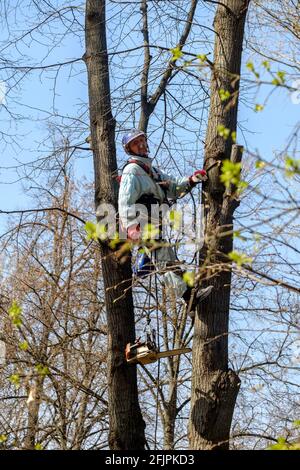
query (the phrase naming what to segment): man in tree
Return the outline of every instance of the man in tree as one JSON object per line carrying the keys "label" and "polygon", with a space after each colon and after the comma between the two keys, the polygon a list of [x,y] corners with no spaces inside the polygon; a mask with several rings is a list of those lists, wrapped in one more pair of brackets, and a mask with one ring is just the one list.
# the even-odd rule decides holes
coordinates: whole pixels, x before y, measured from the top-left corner
{"label": "man in tree", "polygon": [[[147,143],[147,138],[144,132],[133,128],[129,133],[124,136],[122,142],[124,150],[131,157],[124,168],[120,183],[119,200],[119,210],[120,220],[129,240],[138,243],[142,237],[141,223],[136,223],[137,213],[142,211],[146,216],[146,221],[151,221],[151,225],[159,226],[159,237],[162,242],[161,225],[161,216],[154,217],[159,213],[159,207],[170,199],[174,201],[179,197],[183,196],[199,183],[207,180],[206,170],[197,170],[191,176],[175,178],[153,167]],[[197,303],[204,299],[211,293],[213,286],[200,289],[197,282],[191,289],[183,279],[184,272],[179,266],[173,249],[169,246],[161,246],[152,252],[152,257],[156,265],[164,269],[163,280],[165,285],[175,291],[176,297],[182,297],[187,304],[189,315],[193,317]],[[149,268],[150,259],[145,258],[144,266],[147,262]],[[145,265],[143,273],[147,272]]]}

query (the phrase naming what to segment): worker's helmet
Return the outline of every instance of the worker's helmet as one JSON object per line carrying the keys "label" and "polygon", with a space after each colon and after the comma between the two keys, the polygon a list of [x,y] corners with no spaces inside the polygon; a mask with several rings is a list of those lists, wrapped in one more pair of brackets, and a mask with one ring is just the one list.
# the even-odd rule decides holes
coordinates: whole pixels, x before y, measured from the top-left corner
{"label": "worker's helmet", "polygon": [[130,155],[131,154],[129,148],[129,143],[139,136],[143,136],[146,138],[147,138],[145,133],[143,131],[135,129],[131,129],[130,132],[123,136],[122,140],[122,144],[124,149],[126,153]]}

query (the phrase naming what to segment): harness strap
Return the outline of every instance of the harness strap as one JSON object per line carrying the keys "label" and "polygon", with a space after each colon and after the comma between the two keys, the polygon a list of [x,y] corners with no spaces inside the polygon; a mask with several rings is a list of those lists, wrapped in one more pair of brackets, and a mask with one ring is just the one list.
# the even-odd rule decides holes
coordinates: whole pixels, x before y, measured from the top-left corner
{"label": "harness strap", "polygon": [[[142,168],[153,180],[154,178],[154,177],[153,173],[148,165],[144,163],[134,159],[129,159],[131,160],[128,160],[125,166],[132,163],[136,164]],[[126,167],[123,167],[123,171],[124,169]]]}
{"label": "harness strap", "polygon": [[153,180],[162,190],[164,194],[164,201],[162,201],[168,204],[170,204],[169,203],[167,196],[167,188],[164,181],[162,181],[159,172],[154,168],[155,171],[158,177],[158,179],[156,179],[152,170],[151,169],[148,165],[144,163],[134,159],[129,159],[123,168],[123,172],[125,170],[124,169],[127,165],[132,163],[136,164],[142,168]]}

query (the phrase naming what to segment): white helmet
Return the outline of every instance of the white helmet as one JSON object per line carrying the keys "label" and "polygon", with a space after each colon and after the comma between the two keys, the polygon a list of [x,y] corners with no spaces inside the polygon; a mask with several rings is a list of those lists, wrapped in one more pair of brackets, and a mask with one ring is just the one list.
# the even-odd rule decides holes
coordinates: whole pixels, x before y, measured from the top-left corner
{"label": "white helmet", "polygon": [[132,154],[129,149],[129,143],[133,141],[135,139],[140,136],[144,136],[147,140],[146,134],[143,131],[135,129],[131,129],[131,131],[122,137],[122,144],[124,149],[126,153],[130,155]]}

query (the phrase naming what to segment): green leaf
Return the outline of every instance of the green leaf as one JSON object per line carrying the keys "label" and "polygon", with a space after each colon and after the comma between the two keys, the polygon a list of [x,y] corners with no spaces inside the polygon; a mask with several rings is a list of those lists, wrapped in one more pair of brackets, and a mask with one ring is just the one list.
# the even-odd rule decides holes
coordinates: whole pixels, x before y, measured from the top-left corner
{"label": "green leaf", "polygon": [[195,278],[195,273],[194,271],[190,272],[186,271],[183,275],[183,279],[186,284],[190,287],[192,287],[194,286]]}
{"label": "green leaf", "polygon": [[207,55],[205,54],[198,54],[197,57],[201,63],[205,62],[207,59]]}
{"label": "green leaf", "polygon": [[254,72],[255,69],[254,66],[253,62],[250,62],[250,61],[246,63],[246,66],[249,71]]}
{"label": "green leaf", "polygon": [[118,232],[115,232],[114,236],[111,238],[113,239],[111,239],[109,244],[110,248],[114,250],[121,242],[121,240],[120,240]]}
{"label": "green leaf", "polygon": [[85,224],[84,228],[87,234],[87,240],[95,240],[97,239],[96,232],[96,224],[90,221],[87,221]]}
{"label": "green leaf", "polygon": [[277,77],[280,83],[280,84],[284,84],[286,80],[286,72],[282,71],[278,71],[277,73]]}
{"label": "green leaf", "polygon": [[255,233],[254,236],[254,240],[257,242],[261,241],[262,237],[259,233]]}
{"label": "green leaf", "polygon": [[264,106],[259,104],[256,104],[254,110],[256,112],[261,112],[264,108]]}
{"label": "green leaf", "polygon": [[236,263],[238,267],[240,267],[245,264],[251,264],[252,260],[253,259],[244,254],[236,251],[232,251],[232,252],[228,254],[228,256],[232,261]]}
{"label": "green leaf", "polygon": [[9,377],[9,381],[17,388],[19,388],[20,384],[20,378],[19,374],[13,374]]}
{"label": "green leaf", "polygon": [[[277,439],[277,443],[267,448],[267,450],[300,450],[300,442],[298,442],[288,443],[285,437],[281,436],[280,435]],[[296,420],[293,422],[293,426],[297,428],[300,427],[300,420]]]}
{"label": "green leaf", "polygon": [[219,135],[225,139],[226,141],[227,139],[230,135],[230,129],[227,128],[223,125],[218,125],[217,128],[218,135]]}
{"label": "green leaf", "polygon": [[46,376],[49,375],[50,372],[48,367],[43,365],[44,364],[37,364],[35,367],[36,372],[40,375],[42,376]]}
{"label": "green leaf", "polygon": [[98,239],[102,240],[102,241],[107,239],[108,237],[108,229],[106,225],[105,224],[97,223],[96,226],[96,240]]}
{"label": "green leaf", "polygon": [[291,177],[297,174],[300,174],[300,160],[295,159],[291,158],[293,157],[287,156],[285,158],[285,174],[287,177]]}
{"label": "green leaf", "polygon": [[217,91],[219,92],[218,93],[222,102],[225,101],[226,101],[230,98],[231,94],[228,90],[221,89]]}
{"label": "green leaf", "polygon": [[171,210],[169,214],[170,221],[170,225],[176,230],[180,230],[179,229],[181,225],[182,218],[181,216],[181,212],[179,211]]}
{"label": "green leaf", "polygon": [[14,326],[19,327],[22,325],[22,321],[21,317],[22,313],[22,310],[18,303],[15,301],[13,301],[11,306],[8,311],[10,317]]}
{"label": "green leaf", "polygon": [[253,62],[248,62],[246,65],[247,69],[254,74],[256,78],[260,78],[258,77],[260,76],[258,72],[256,72]]}
{"label": "green leaf", "polygon": [[221,180],[227,188],[232,184],[238,185],[240,182],[241,167],[241,163],[234,163],[229,160],[230,159],[225,159],[227,160],[224,160],[221,169],[221,173],[220,178]]}
{"label": "green leaf", "polygon": [[180,48],[181,47],[177,47],[170,49],[170,51],[172,55],[171,61],[175,61],[181,58],[183,54]]}
{"label": "green leaf", "polygon": [[0,434],[0,444],[6,442],[7,440],[7,436],[3,434]]}
{"label": "green leaf", "polygon": [[289,447],[287,443],[285,438],[283,437],[279,437],[277,440],[277,444],[273,445],[269,447],[268,446],[268,450],[289,450]]}
{"label": "green leaf", "polygon": [[41,444],[42,443],[36,443],[34,447],[36,451],[37,450],[43,450],[43,448]]}
{"label": "green leaf", "polygon": [[28,342],[26,341],[21,342],[19,344],[19,348],[24,351],[28,350]]}
{"label": "green leaf", "polygon": [[236,131],[232,131],[231,136],[233,142],[235,143],[236,141]]}
{"label": "green leaf", "polygon": [[283,85],[285,83],[286,79],[285,80],[286,72],[282,71],[278,71],[275,78],[270,82],[276,86]]}
{"label": "green leaf", "polygon": [[266,60],[262,62],[263,67],[268,71],[270,71],[270,62]]}
{"label": "green leaf", "polygon": [[145,241],[150,240],[154,240],[159,233],[159,229],[153,224],[149,223],[150,224],[146,224],[143,230],[142,236],[142,240]]}
{"label": "green leaf", "polygon": [[263,169],[266,165],[266,163],[260,160],[257,160],[255,164],[255,167],[258,169]]}
{"label": "green leaf", "polygon": [[233,238],[235,238],[239,239],[243,241],[247,241],[247,238],[242,235],[240,230],[237,230],[233,232]]}
{"label": "green leaf", "polygon": [[300,443],[298,442],[299,443],[294,443],[289,445],[288,450],[298,450],[299,452],[300,448]]}
{"label": "green leaf", "polygon": [[237,185],[237,191],[238,195],[241,195],[244,190],[248,187],[248,183],[245,181],[239,181]]}
{"label": "green leaf", "polygon": [[108,231],[107,226],[106,224],[96,223],[96,224],[90,221],[87,221],[84,227],[85,231],[86,229],[87,236],[87,240],[96,240],[94,241],[101,240],[106,240],[108,237]]}

